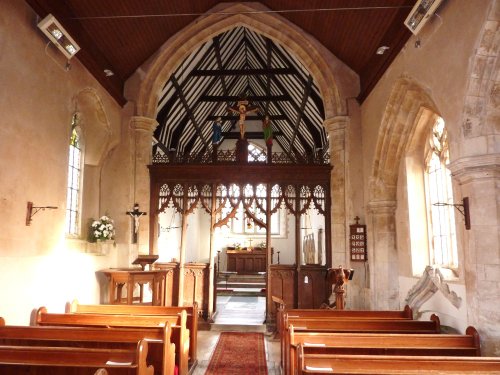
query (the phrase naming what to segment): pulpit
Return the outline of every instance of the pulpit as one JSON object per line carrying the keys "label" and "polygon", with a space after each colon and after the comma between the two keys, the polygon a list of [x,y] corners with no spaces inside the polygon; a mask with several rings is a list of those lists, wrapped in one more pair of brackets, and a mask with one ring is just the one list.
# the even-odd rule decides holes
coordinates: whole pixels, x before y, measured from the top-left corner
{"label": "pulpit", "polygon": [[[136,303],[163,306],[165,305],[165,284],[166,270],[154,270],[144,271],[139,268],[120,268],[118,269],[106,269],[98,271],[106,276],[108,280],[108,304],[132,304]],[[144,286],[148,284],[151,286],[152,298],[151,302],[144,302]],[[134,290],[139,287],[139,295],[134,297]],[[122,296],[125,289],[126,295]]]}

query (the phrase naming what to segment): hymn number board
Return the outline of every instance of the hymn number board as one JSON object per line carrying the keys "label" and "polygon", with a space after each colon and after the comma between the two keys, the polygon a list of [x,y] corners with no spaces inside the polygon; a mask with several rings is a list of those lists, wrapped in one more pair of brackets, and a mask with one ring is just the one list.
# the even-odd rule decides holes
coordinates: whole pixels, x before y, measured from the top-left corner
{"label": "hymn number board", "polygon": [[367,261],[366,230],[366,225],[362,225],[358,223],[360,219],[356,215],[355,219],[357,223],[350,225],[350,243],[351,257],[351,261]]}

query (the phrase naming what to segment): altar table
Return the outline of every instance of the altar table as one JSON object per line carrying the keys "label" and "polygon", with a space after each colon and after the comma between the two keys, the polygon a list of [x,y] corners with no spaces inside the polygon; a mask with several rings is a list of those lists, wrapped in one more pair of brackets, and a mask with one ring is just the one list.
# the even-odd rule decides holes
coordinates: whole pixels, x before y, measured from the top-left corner
{"label": "altar table", "polygon": [[232,272],[236,272],[240,274],[249,274],[266,271],[266,248],[253,248],[250,250],[245,249],[241,250],[232,250],[228,249],[226,250],[227,256],[227,271]]}

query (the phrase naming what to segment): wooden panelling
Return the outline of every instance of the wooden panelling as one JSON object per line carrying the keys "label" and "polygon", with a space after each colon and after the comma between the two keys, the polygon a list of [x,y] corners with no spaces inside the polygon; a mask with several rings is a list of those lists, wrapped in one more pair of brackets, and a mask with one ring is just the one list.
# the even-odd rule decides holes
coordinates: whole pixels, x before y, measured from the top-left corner
{"label": "wooden panelling", "polygon": [[196,301],[199,306],[199,312],[206,320],[208,312],[209,266],[207,263],[189,263],[185,264],[184,273],[184,298],[183,305],[191,305]]}
{"label": "wooden panelling", "polygon": [[156,262],[153,267],[166,271],[165,276],[165,306],[178,306],[178,271],[179,273],[178,263],[160,263]]}
{"label": "wooden panelling", "polygon": [[[270,265],[271,281],[271,295],[281,298],[284,302],[287,308],[294,308],[295,294],[295,285],[296,271],[294,265]],[[274,304],[272,304],[270,316],[275,317],[276,311]]]}
{"label": "wooden panelling", "polygon": [[328,298],[327,292],[328,294],[326,279],[327,270],[325,266],[315,265],[306,265],[301,267],[298,279],[298,308],[303,309],[308,309],[319,308],[322,303]]}
{"label": "wooden panelling", "polygon": [[[68,0],[63,2],[55,0],[25,0],[43,18],[49,13],[54,14],[82,48],[77,57],[101,83],[122,105],[125,101],[123,95],[124,82],[171,37],[221,1],[217,0],[151,1],[121,0]],[[261,0],[263,4],[281,15],[315,38],[335,55],[360,75],[362,90],[359,97],[364,99],[411,34],[402,23],[416,0],[331,0],[327,2],[320,0],[302,2],[287,0]],[[375,50],[383,44],[391,48],[390,53],[375,56]],[[105,68],[115,72],[115,76],[108,78],[102,73]]]}

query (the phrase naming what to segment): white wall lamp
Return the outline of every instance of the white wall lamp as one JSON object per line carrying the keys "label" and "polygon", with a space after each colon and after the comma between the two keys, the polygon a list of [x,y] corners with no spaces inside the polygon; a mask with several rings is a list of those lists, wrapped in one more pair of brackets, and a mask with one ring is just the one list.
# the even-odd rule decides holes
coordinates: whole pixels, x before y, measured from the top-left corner
{"label": "white wall lamp", "polygon": [[416,36],[422,28],[434,13],[439,6],[443,0],[417,0],[414,6],[404,22],[404,23],[410,30]]}
{"label": "white wall lamp", "polygon": [[48,14],[43,20],[38,23],[38,27],[67,58],[70,59],[81,49],[78,45],[71,37],[68,33],[55,18],[52,14]]}

